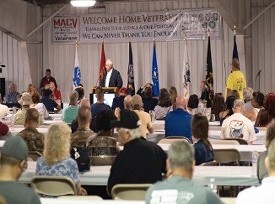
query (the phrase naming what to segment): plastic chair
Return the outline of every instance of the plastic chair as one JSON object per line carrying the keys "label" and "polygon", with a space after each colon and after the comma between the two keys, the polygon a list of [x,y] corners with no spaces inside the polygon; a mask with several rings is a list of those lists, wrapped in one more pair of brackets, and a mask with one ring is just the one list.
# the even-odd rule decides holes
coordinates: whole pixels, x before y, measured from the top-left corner
{"label": "plastic chair", "polygon": [[167,137],[162,139],[157,143],[160,144],[171,144],[176,141],[181,141],[183,140],[191,144],[191,141],[187,138],[183,136],[169,136]]}
{"label": "plastic chair", "polygon": [[111,193],[113,199],[118,200],[140,200],[144,201],[145,200],[145,196],[147,189],[152,185],[150,184],[118,184],[114,186],[113,187]]}
{"label": "plastic chair", "polygon": [[28,160],[31,161],[36,161],[37,159],[38,158],[42,156],[42,154],[40,152],[36,151],[29,151],[28,154]]}
{"label": "plastic chair", "polygon": [[55,197],[69,195],[76,195],[77,193],[76,187],[74,182],[69,178],[64,176],[35,176],[31,181],[31,186],[35,191],[38,194],[46,196],[50,196]]}
{"label": "plastic chair", "polygon": [[240,162],[240,154],[238,150],[234,149],[214,149],[214,158],[216,162],[220,165],[223,164],[232,165],[236,165],[238,166]]}
{"label": "plastic chair", "polygon": [[236,141],[241,145],[248,145],[247,141],[243,139],[239,138],[227,138],[224,140],[232,141]]}

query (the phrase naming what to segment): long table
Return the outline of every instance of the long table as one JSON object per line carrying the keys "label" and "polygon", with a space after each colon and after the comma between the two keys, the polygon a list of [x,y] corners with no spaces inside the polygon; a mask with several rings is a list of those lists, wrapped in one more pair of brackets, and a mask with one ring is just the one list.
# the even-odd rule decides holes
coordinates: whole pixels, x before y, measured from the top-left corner
{"label": "long table", "polygon": [[80,199],[76,199],[72,197],[71,199],[63,199],[62,197],[60,198],[40,198],[41,203],[44,204],[92,204],[90,203],[95,204],[145,204],[145,201],[141,201],[123,200],[89,200],[89,199],[87,196],[86,198],[84,197]]}
{"label": "long table", "polygon": [[[211,178],[215,178],[216,184],[219,185],[242,186],[250,186],[259,184],[256,175],[252,175],[252,167],[246,166],[195,166],[193,178],[194,182],[199,185],[207,185]],[[107,185],[108,178],[110,173],[111,166],[91,166],[91,170],[87,172],[80,174],[80,181],[82,185],[100,185],[104,186]],[[22,175],[19,181],[23,183],[30,183],[32,179],[35,175],[36,162],[28,161],[28,167],[26,171]]]}

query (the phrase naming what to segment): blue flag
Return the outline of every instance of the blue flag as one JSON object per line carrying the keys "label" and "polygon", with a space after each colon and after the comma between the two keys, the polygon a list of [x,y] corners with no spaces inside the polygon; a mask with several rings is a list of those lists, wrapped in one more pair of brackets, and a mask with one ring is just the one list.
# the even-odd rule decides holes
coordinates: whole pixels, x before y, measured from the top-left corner
{"label": "blue flag", "polygon": [[152,80],[153,88],[152,86],[153,96],[159,96],[159,83],[158,66],[157,62],[156,49],[155,43],[154,41],[153,50],[152,67]]}
{"label": "blue flag", "polygon": [[78,56],[77,44],[76,43],[75,58],[75,64],[73,74],[73,83],[74,87],[76,87],[80,84],[81,80],[81,72],[79,67]]}

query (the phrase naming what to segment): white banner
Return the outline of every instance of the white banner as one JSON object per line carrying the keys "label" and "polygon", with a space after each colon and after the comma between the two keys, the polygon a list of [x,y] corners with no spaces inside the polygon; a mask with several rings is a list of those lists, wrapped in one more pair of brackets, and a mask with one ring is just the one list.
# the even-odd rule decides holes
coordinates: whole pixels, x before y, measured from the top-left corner
{"label": "white banner", "polygon": [[208,31],[213,39],[220,36],[220,16],[216,10],[206,9],[203,10],[178,10],[166,12],[157,12],[143,13],[107,15],[99,14],[91,14],[78,17],[56,17],[52,19],[53,35],[53,42],[75,41],[79,39],[80,42],[89,43],[107,42],[131,42],[151,41],[153,40],[160,41],[179,40],[184,38],[193,39],[202,39],[206,37]]}

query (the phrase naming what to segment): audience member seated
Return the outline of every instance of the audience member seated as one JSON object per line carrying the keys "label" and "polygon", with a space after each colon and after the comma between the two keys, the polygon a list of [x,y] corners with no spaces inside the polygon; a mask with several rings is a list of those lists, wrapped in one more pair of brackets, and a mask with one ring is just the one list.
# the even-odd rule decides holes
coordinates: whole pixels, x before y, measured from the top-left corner
{"label": "audience member seated", "polygon": [[212,104],[211,103],[211,91],[209,85],[207,81],[201,81],[200,85],[201,95],[200,99],[203,100],[207,101],[206,102],[207,108],[210,108]]}
{"label": "audience member seated", "polygon": [[187,137],[191,142],[192,140],[191,126],[191,122],[192,116],[186,110],[187,101],[185,97],[179,95],[176,99],[176,109],[168,113],[165,119],[165,137],[170,136],[182,136]]}
{"label": "audience member seated", "polygon": [[233,96],[228,96],[226,99],[226,110],[219,113],[220,123],[222,124],[225,119],[230,116],[234,113],[233,110],[233,108],[234,102],[236,98]]}
{"label": "audience member seated", "polygon": [[57,87],[54,82],[50,82],[49,84],[49,88],[52,92],[52,95],[51,96],[54,101],[59,105],[62,107],[62,101],[61,94],[60,90],[57,89]]}
{"label": "audience member seated", "polygon": [[150,110],[154,110],[155,107],[158,103],[158,99],[154,98],[153,99],[152,92],[152,87],[148,86],[149,87],[146,87],[143,93],[143,97],[142,98],[144,111],[149,113]]}
{"label": "audience member seated", "polygon": [[145,140],[140,137],[139,120],[138,115],[134,112],[130,110],[125,109],[120,111],[120,120],[113,124],[113,126],[118,128],[119,140],[124,147],[124,148],[118,155],[111,168],[107,187],[109,194],[113,186],[117,184],[130,183],[154,183],[162,179],[162,173],[166,173],[166,154],[161,147],[154,143]]}
{"label": "audience member seated", "polygon": [[153,126],[151,120],[150,114],[146,112],[141,108],[143,108],[143,104],[142,99],[140,95],[136,94],[137,95],[132,96],[131,104],[132,108],[138,116],[140,121],[140,135],[145,138],[147,134],[152,134],[154,131]]}
{"label": "audience member seated", "polygon": [[77,114],[78,127],[76,132],[72,133],[71,145],[72,147],[76,146],[80,146],[85,147],[87,143],[87,140],[90,136],[94,137],[95,135],[95,134],[90,128],[91,117],[91,113],[90,108],[86,106],[83,106],[79,108],[78,115]]}
{"label": "audience member seated", "polygon": [[270,123],[269,118],[269,114],[267,110],[265,109],[261,109],[257,115],[256,122],[255,120],[255,125],[253,126],[258,127],[265,127]]}
{"label": "audience member seated", "polygon": [[199,99],[197,95],[195,94],[192,95],[191,94],[188,100],[187,107],[187,111],[192,115],[196,114],[197,112],[198,105],[199,103]]}
{"label": "audience member seated", "polygon": [[[86,98],[85,98],[81,100],[80,105],[79,103],[80,108],[83,107],[87,107],[90,111],[91,109],[91,108],[89,100]],[[72,133],[76,132],[78,128],[78,118],[76,118],[76,119],[72,121],[71,126]],[[90,118],[90,123],[89,128],[94,131],[92,128],[93,128],[93,125],[92,118]]]}
{"label": "audience member seated", "polygon": [[200,114],[195,114],[192,120],[192,134],[196,141],[194,145],[195,155],[195,159],[196,165],[200,165],[203,163],[210,162],[214,160],[214,154],[212,146],[208,139],[209,125],[207,118],[207,117],[199,113]]}
{"label": "audience member seated", "polygon": [[232,91],[231,95],[235,97],[236,101],[238,99],[240,99],[240,95],[238,91],[236,90],[232,90]]}
{"label": "audience member seated", "polygon": [[275,140],[273,139],[270,144],[268,148],[267,155],[265,161],[265,166],[267,170],[268,174],[268,177],[264,178],[261,185],[257,187],[254,187],[254,186],[244,190],[239,193],[236,200],[236,204],[257,204],[261,203],[266,204],[273,204],[274,202],[274,193],[273,189],[275,188]]}
{"label": "audience member seated", "polygon": [[77,104],[79,105],[80,104],[82,99],[83,99],[85,95],[84,88],[81,86],[79,86],[75,88],[75,90],[78,94],[78,99]]}
{"label": "audience member seated", "polygon": [[211,114],[214,114],[215,116],[215,121],[220,121],[219,113],[224,111],[226,110],[226,106],[224,96],[223,97],[222,93],[215,93],[213,99],[211,110]]}
{"label": "audience member seated", "polygon": [[49,114],[44,104],[40,102],[40,95],[38,93],[34,93],[32,96],[32,100],[33,104],[30,105],[30,108],[34,108],[38,110],[39,114],[43,116],[44,119],[48,119],[49,118]]}
{"label": "audience member seated", "polygon": [[196,185],[192,180],[194,169],[194,151],[191,145],[184,141],[178,141],[171,144],[168,151],[167,168],[167,179],[163,181],[158,182],[151,186],[147,191],[145,198],[146,204],[161,203],[176,203],[181,204],[185,203],[192,204],[220,204],[223,202],[218,198],[217,194],[213,193],[209,188],[204,187],[200,185]]}
{"label": "audience member seated", "polygon": [[101,87],[97,87],[95,91],[96,96],[97,100],[97,102],[91,105],[92,118],[96,117],[97,113],[98,113],[102,110],[111,110],[111,107],[108,105],[104,103],[104,91]]}
{"label": "audience member seated", "polygon": [[9,110],[8,106],[4,105],[0,103],[0,119],[6,116],[7,114],[8,116]]}
{"label": "audience member seated", "polygon": [[169,88],[169,93],[172,103],[173,110],[177,109],[176,108],[176,98],[178,95],[176,87],[172,86]]}
{"label": "audience member seated", "polygon": [[76,119],[78,112],[79,106],[77,105],[78,97],[78,92],[74,91],[72,91],[69,96],[69,106],[67,108],[63,109],[62,114],[62,118],[64,122],[71,124],[74,119]]}
{"label": "audience member seated", "polygon": [[228,138],[239,138],[245,140],[248,144],[252,144],[252,143],[256,138],[254,127],[252,122],[247,118],[243,115],[243,108],[244,102],[241,100],[236,100],[234,101],[233,110],[234,114],[233,114],[224,120],[222,125],[221,132],[221,136],[223,139]]}
{"label": "audience member seated", "polygon": [[[7,138],[9,131],[9,127],[5,124],[0,121],[0,140],[5,140]],[[0,150],[1,152],[1,148]]]}
{"label": "audience member seated", "polygon": [[[275,120],[275,93],[269,93],[265,96],[264,105],[265,110],[267,110],[268,114],[268,123],[270,123]],[[260,113],[262,111],[261,109]]]}
{"label": "audience member seated", "polygon": [[29,84],[26,92],[30,93],[31,97],[32,96],[35,94],[39,94],[37,90],[33,84]]}
{"label": "audience member seated", "polygon": [[61,106],[54,101],[51,97],[52,91],[50,89],[46,89],[43,91],[43,95],[41,100],[40,101],[44,104],[46,108],[49,113],[54,113],[56,108],[56,110],[57,112],[61,110]]}
{"label": "audience member seated", "polygon": [[116,157],[119,151],[116,138],[119,137],[114,133],[113,129],[114,128],[110,125],[118,120],[117,119],[112,110],[103,110],[98,113],[96,120],[96,124],[98,131],[98,132],[95,137],[93,136],[92,136],[88,139],[89,141],[88,147],[91,148],[91,164],[94,165],[112,165],[112,164]]}
{"label": "audience member seated", "polygon": [[246,87],[244,90],[244,94],[243,92],[244,98],[244,103],[245,101],[244,107],[244,111],[245,111],[252,108],[251,100],[253,99],[253,92],[254,92],[252,88],[250,87]]}
{"label": "audience member seated", "polygon": [[151,88],[151,90],[153,86],[152,83],[146,83],[145,85],[139,88],[136,94],[140,95],[143,99],[144,96],[144,92],[147,87]]}
{"label": "audience member seated", "polygon": [[27,163],[28,149],[26,144],[22,138],[18,136],[14,136],[7,138],[7,139],[1,151],[0,168],[0,194],[4,199],[6,204],[40,204],[40,199],[33,190],[25,185],[21,184],[17,181],[21,176],[24,171],[25,171],[27,167]]}
{"label": "audience member seated", "polygon": [[252,108],[247,108],[245,112],[244,110],[244,116],[245,116],[252,121],[255,121],[260,110],[263,109],[264,102],[264,98],[265,98],[264,94],[260,92],[254,92],[253,95],[253,99],[251,101]]}
{"label": "audience member seated", "polygon": [[55,78],[51,76],[51,71],[50,69],[46,69],[45,76],[41,79],[40,86],[40,90],[42,93],[43,94],[44,89],[49,88],[49,86],[50,82],[54,82],[55,86],[57,86],[57,84]]}
{"label": "audience member seated", "polygon": [[6,95],[6,103],[18,103],[19,98],[20,100],[20,95],[17,91],[17,89],[15,83],[11,82],[9,85],[9,90],[7,94]]}
{"label": "audience member seated", "polygon": [[25,123],[24,125],[25,129],[19,132],[18,135],[19,135],[24,139],[27,144],[29,151],[37,151],[41,153],[43,152],[43,148],[44,144],[43,145],[44,140],[44,136],[43,134],[38,132],[37,128],[39,123],[39,118],[40,116],[38,111],[34,108],[31,108],[26,111],[25,119]]}
{"label": "audience member seated", "polygon": [[[22,95],[20,100],[19,101],[19,102],[22,106],[22,110],[19,110],[15,115],[15,124],[18,125],[24,125],[25,123],[25,116],[27,111],[30,107],[30,106],[33,102],[32,103],[32,98],[30,94],[28,92],[24,92]],[[43,116],[41,115],[39,115],[39,123],[38,121],[39,126],[43,124]]]}
{"label": "audience member seated", "polygon": [[119,95],[113,99],[112,106],[112,110],[115,110],[117,108],[124,109],[124,99],[126,95],[127,97],[127,90],[128,92],[127,88],[124,87],[120,88],[120,89],[118,93]]}
{"label": "audience member seated", "polygon": [[[266,170],[264,162],[267,154],[267,151],[260,153],[258,160],[258,168],[257,175],[259,180],[261,180],[265,177],[267,176],[267,170]],[[270,144],[273,139],[274,141],[275,135],[275,122],[272,122],[268,127],[266,131],[266,138],[265,143],[266,149],[268,149]]]}
{"label": "audience member seated", "polygon": [[163,88],[160,90],[159,101],[158,99],[158,104],[154,109],[155,115],[155,119],[160,120],[164,120],[166,116],[168,113],[169,112],[173,110],[172,103],[170,96],[167,90],[168,89]]}
{"label": "audience member seated", "polygon": [[73,180],[76,185],[78,195],[85,195],[87,194],[86,190],[81,187],[79,177],[79,172],[77,164],[75,160],[70,158],[70,154],[71,132],[69,127],[66,123],[62,122],[60,123],[56,123],[51,125],[46,136],[45,135],[43,156],[38,158],[36,164],[36,175],[43,176],[43,175],[50,176],[67,176]]}

